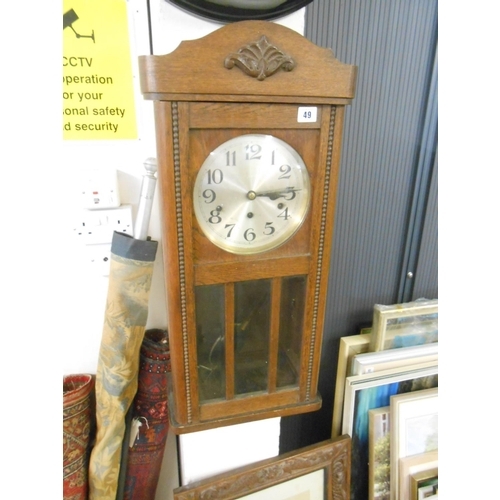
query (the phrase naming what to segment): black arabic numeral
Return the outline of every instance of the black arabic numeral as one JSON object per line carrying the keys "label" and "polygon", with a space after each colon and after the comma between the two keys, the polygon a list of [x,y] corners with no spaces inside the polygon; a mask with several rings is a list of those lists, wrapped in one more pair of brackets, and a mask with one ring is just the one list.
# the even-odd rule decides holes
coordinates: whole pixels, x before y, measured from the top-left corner
{"label": "black arabic numeral", "polygon": [[210,170],[210,168],[207,172],[208,176],[208,184],[220,184],[223,180],[223,173],[220,169]]}
{"label": "black arabic numeral", "polygon": [[251,242],[256,238],[256,235],[253,229],[254,228],[248,228],[244,233],[244,237],[246,241]]}
{"label": "black arabic numeral", "polygon": [[226,154],[226,166],[235,166],[236,164],[236,151],[227,151]]}
{"label": "black arabic numeral", "polygon": [[217,224],[221,222],[222,220],[222,219],[219,214],[221,213],[217,210],[212,210],[210,213],[211,217],[208,219],[209,223],[213,224]]}
{"label": "black arabic numeral", "polygon": [[282,218],[286,220],[287,220],[291,217],[288,212],[288,206],[284,211],[279,214],[278,217]]}
{"label": "black arabic numeral", "polygon": [[205,200],[205,203],[209,204],[215,201],[216,197],[216,193],[211,189],[208,189],[204,190],[202,195]]}
{"label": "black arabic numeral", "polygon": [[246,160],[261,159],[261,157],[260,153],[262,149],[262,147],[258,144],[250,144],[245,147],[246,153]]}
{"label": "black arabic numeral", "polygon": [[[263,234],[267,235],[271,235],[275,232],[275,228],[272,226],[272,222],[267,222],[264,229]],[[269,232],[266,231],[270,230],[269,231]]]}
{"label": "black arabic numeral", "polygon": [[284,164],[279,169],[282,174],[277,178],[280,179],[288,179],[290,178],[291,166]]}

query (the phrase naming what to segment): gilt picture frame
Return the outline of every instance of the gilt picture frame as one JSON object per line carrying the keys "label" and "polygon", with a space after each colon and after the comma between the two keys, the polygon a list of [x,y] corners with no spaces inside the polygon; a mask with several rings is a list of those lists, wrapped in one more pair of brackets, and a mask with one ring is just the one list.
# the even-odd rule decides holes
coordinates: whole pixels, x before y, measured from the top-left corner
{"label": "gilt picture frame", "polygon": [[398,465],[399,470],[400,484],[399,493],[401,497],[401,500],[413,499],[412,486],[412,477],[430,470],[438,469],[438,450],[433,451],[401,458]]}
{"label": "gilt picture frame", "polygon": [[390,402],[391,412],[391,496],[392,500],[409,498],[409,488],[406,482],[400,476],[399,463],[402,458],[419,455],[437,450],[438,446],[438,388],[436,387],[405,394],[393,395]]}
{"label": "gilt picture frame", "polygon": [[438,498],[438,467],[428,469],[410,475],[410,500],[433,500]]}
{"label": "gilt picture frame", "polygon": [[375,304],[374,308],[370,347],[369,350],[375,352],[393,348],[413,346],[438,341],[438,332],[437,328],[438,316],[438,299],[388,305]]}
{"label": "gilt picture frame", "polygon": [[345,383],[346,379],[350,374],[349,372],[353,357],[357,354],[363,353],[367,353],[369,348],[371,336],[370,333],[362,334],[344,337],[340,338],[338,361],[335,387],[331,438],[342,435],[342,419],[344,400]]}
{"label": "gilt picture frame", "polygon": [[350,485],[351,441],[348,435],[332,439],[272,458],[264,460],[226,472],[204,480],[197,481],[174,490],[174,500],[194,500],[198,499],[223,500],[266,500],[270,498],[274,500],[304,500],[310,498],[317,500],[345,500],[349,495]]}

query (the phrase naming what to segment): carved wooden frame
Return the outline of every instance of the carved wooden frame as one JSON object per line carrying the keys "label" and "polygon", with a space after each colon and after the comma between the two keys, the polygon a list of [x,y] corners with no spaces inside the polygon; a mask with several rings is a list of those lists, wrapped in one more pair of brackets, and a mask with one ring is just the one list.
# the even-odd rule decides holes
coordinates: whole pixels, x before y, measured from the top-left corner
{"label": "carved wooden frame", "polygon": [[[350,478],[351,440],[349,436],[343,435],[299,450],[268,459],[217,475],[211,478],[195,482],[189,485],[183,486],[174,490],[174,500],[236,500],[252,493],[263,492],[272,487],[295,479],[320,470],[324,470],[323,479],[324,493],[323,500],[347,500],[350,495]],[[267,495],[261,498],[269,498]]]}

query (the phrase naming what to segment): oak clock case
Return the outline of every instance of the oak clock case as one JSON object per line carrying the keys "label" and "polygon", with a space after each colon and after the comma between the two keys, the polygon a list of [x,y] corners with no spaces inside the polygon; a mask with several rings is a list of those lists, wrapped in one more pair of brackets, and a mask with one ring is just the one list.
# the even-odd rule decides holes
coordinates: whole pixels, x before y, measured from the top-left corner
{"label": "oak clock case", "polygon": [[167,305],[171,368],[169,407],[173,431],[183,433],[270,417],[290,415],[319,409],[322,401],[317,388],[344,109],[354,96],[356,68],[338,62],[329,50],[319,48],[291,29],[264,21],[246,21],[230,24],[199,40],[184,42],[170,55],[140,57],[141,90],[146,98],[154,100]]}

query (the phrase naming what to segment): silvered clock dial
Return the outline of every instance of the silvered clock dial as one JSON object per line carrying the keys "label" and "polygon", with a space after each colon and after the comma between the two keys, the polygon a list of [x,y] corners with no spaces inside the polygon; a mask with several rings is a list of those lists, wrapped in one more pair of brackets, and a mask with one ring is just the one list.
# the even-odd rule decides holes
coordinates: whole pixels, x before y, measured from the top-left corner
{"label": "silvered clock dial", "polygon": [[215,245],[229,252],[237,254],[255,254],[273,249],[284,243],[298,230],[305,218],[310,204],[310,183],[308,171],[301,157],[289,144],[271,135],[255,134],[245,134],[229,140],[216,148],[206,159],[198,172],[195,182],[193,196],[195,214],[199,225],[206,237]]}

